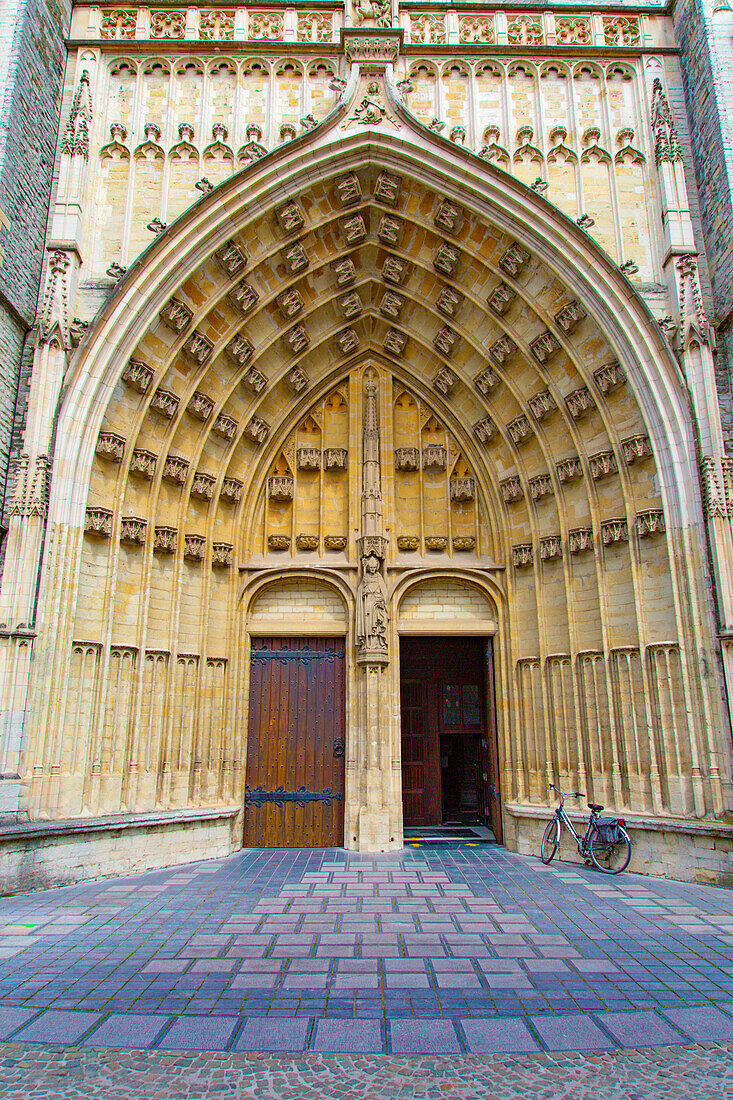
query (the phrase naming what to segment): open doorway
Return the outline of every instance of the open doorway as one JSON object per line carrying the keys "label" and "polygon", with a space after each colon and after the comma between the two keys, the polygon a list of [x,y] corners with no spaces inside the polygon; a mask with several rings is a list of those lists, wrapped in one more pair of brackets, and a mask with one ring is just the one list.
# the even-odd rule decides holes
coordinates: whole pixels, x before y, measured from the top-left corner
{"label": "open doorway", "polygon": [[498,779],[498,748],[496,734],[492,639],[465,637],[401,637],[400,649],[403,810],[405,828],[440,826],[458,829],[479,825],[490,827],[497,842],[503,841]]}

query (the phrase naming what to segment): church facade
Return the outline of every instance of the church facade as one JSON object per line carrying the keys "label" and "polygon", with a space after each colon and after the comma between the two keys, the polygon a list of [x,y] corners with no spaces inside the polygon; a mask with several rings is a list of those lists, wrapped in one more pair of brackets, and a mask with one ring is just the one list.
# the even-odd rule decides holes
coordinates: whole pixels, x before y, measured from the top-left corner
{"label": "church facade", "polygon": [[683,40],[693,17],[648,5],[584,8],[325,1],[226,8],[73,5],[38,309],[28,340],[7,496],[1,603],[0,852],[10,884],[39,884],[226,854],[242,846],[342,846],[369,853],[401,848],[406,828],[482,821],[510,848],[534,854],[554,801],[551,783],[624,814],[635,840],[634,868],[700,881],[726,881],[733,859],[729,648],[733,629],[731,470],[727,444],[727,222],[698,158],[710,119],[691,137],[686,110],[706,78]]}

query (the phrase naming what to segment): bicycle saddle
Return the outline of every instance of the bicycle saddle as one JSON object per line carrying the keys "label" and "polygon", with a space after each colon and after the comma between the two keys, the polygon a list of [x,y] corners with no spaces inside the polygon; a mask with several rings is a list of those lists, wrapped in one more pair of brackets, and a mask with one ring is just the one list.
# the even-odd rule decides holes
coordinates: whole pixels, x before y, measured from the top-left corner
{"label": "bicycle saddle", "polygon": [[602,811],[604,807],[598,804],[590,804],[589,802],[588,806],[591,811],[600,812]]}

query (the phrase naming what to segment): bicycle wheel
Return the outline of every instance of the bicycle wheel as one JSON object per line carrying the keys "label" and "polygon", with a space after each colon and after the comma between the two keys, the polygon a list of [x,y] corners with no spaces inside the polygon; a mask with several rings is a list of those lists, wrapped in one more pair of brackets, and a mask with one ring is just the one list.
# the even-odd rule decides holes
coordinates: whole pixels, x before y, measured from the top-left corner
{"label": "bicycle wheel", "polygon": [[594,830],[590,838],[588,850],[594,864],[601,872],[609,874],[617,874],[625,870],[631,859],[631,842],[624,828],[618,827],[622,839],[611,845],[600,845],[598,832]]}
{"label": "bicycle wheel", "polygon": [[541,859],[544,864],[549,864],[553,858],[558,848],[560,835],[560,823],[555,816],[548,824],[544,833],[541,846]]}

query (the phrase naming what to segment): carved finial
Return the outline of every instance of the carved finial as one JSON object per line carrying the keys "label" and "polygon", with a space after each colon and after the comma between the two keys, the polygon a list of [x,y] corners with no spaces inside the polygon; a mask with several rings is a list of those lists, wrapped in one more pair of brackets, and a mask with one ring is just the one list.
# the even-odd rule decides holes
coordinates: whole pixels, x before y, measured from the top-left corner
{"label": "carved finial", "polygon": [[655,138],[655,155],[657,164],[676,161],[682,159],[678,136],[668,99],[663,89],[661,82],[657,77],[653,84],[651,115],[651,122]]}

